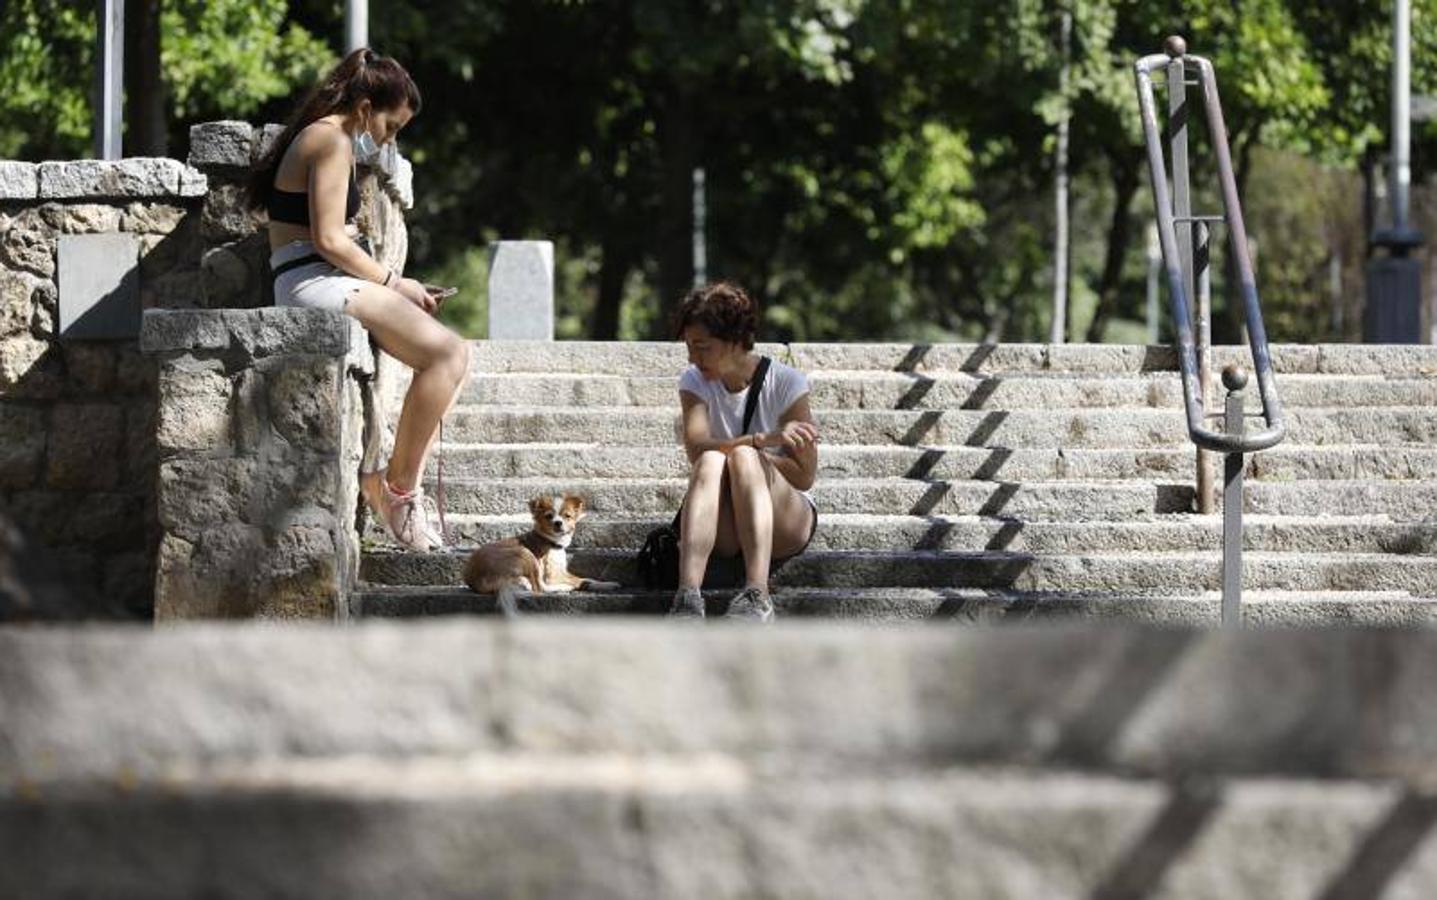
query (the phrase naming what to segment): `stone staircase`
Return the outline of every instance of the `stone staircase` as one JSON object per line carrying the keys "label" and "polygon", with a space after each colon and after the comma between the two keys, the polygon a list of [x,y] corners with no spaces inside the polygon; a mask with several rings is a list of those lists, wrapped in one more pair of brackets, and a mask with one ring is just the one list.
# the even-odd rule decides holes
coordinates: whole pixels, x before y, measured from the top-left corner
{"label": "stone staircase", "polygon": [[1437,712],[1430,700],[1437,636],[1432,631],[1150,629],[1075,625],[992,629],[866,628],[837,622],[781,620],[772,629],[676,628],[661,622],[531,620],[363,623],[350,627],[205,623],[170,628],[0,629],[0,896],[20,898],[661,898],[1165,898],[1169,900],[1312,900],[1316,898],[1429,899],[1437,872],[1437,803],[1430,794],[1437,750]]}
{"label": "stone staircase", "polygon": [[[1187,440],[1173,353],[1166,347],[1087,345],[792,344],[757,348],[810,373],[814,412],[824,438],[816,495],[822,515],[813,547],[772,575],[780,616],[980,620],[1060,614],[1172,623],[1216,622],[1220,581],[1221,516],[1194,514],[1194,449]],[[528,498],[570,489],[586,495],[591,508],[569,557],[574,572],[637,585],[632,558],[647,531],[669,520],[684,494],[687,467],[677,443],[676,377],[686,361],[678,344],[478,342],[471,385],[445,425],[445,489],[456,551],[420,556],[385,547],[371,529],[352,612],[360,617],[494,611],[493,601],[456,585],[469,547],[526,529]],[[1283,445],[1247,459],[1243,581],[1250,622],[1426,624],[1437,610],[1437,347],[1274,346],[1272,351],[1290,431]],[[528,600],[528,612],[660,613],[669,597],[630,588],[611,595],[549,595]],[[1246,361],[1246,348],[1218,348],[1214,366]],[[709,591],[710,612],[720,612],[730,592]],[[716,584],[732,573],[720,565],[709,573]]]}

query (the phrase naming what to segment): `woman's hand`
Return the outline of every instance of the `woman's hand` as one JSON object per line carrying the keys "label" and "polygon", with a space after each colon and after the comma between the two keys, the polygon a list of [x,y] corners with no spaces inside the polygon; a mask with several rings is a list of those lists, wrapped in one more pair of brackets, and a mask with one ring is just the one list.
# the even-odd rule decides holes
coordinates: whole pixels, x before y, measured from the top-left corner
{"label": "woman's hand", "polygon": [[812,422],[796,420],[791,420],[784,424],[776,439],[771,435],[765,435],[765,444],[780,443],[784,447],[791,450],[797,450],[809,446],[815,445],[819,439],[818,429]]}
{"label": "woman's hand", "polygon": [[410,278],[401,277],[393,284],[392,289],[427,313],[433,314],[437,308],[438,304],[422,283]]}

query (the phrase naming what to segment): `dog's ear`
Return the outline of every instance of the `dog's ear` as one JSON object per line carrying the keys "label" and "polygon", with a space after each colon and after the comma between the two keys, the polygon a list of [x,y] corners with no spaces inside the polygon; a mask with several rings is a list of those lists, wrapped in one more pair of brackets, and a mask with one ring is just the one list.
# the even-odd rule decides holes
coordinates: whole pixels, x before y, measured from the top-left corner
{"label": "dog's ear", "polygon": [[566,493],[564,496],[564,509],[566,512],[572,510],[576,519],[582,519],[587,514],[585,501],[582,496]]}
{"label": "dog's ear", "polygon": [[543,512],[544,508],[548,503],[548,498],[540,496],[532,498],[529,503],[529,508],[532,516],[538,517]]}

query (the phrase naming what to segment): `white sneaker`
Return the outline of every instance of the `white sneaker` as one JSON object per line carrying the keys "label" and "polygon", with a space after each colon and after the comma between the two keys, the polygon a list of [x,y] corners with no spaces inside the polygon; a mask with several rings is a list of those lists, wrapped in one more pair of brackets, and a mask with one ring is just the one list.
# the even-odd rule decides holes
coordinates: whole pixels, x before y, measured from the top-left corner
{"label": "white sneaker", "polygon": [[417,487],[411,492],[400,494],[389,485],[385,470],[363,474],[361,481],[361,491],[368,505],[396,542],[410,550],[421,552],[442,548],[444,538],[431,526],[422,488]]}

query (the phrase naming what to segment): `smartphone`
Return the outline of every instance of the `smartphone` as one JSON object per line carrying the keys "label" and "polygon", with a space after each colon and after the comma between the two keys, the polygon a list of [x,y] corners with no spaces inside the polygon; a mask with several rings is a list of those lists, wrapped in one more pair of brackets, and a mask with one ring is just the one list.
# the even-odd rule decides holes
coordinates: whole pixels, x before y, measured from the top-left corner
{"label": "smartphone", "polygon": [[441,301],[458,293],[458,287],[442,287],[435,285],[425,284],[424,286],[427,292],[437,301]]}

